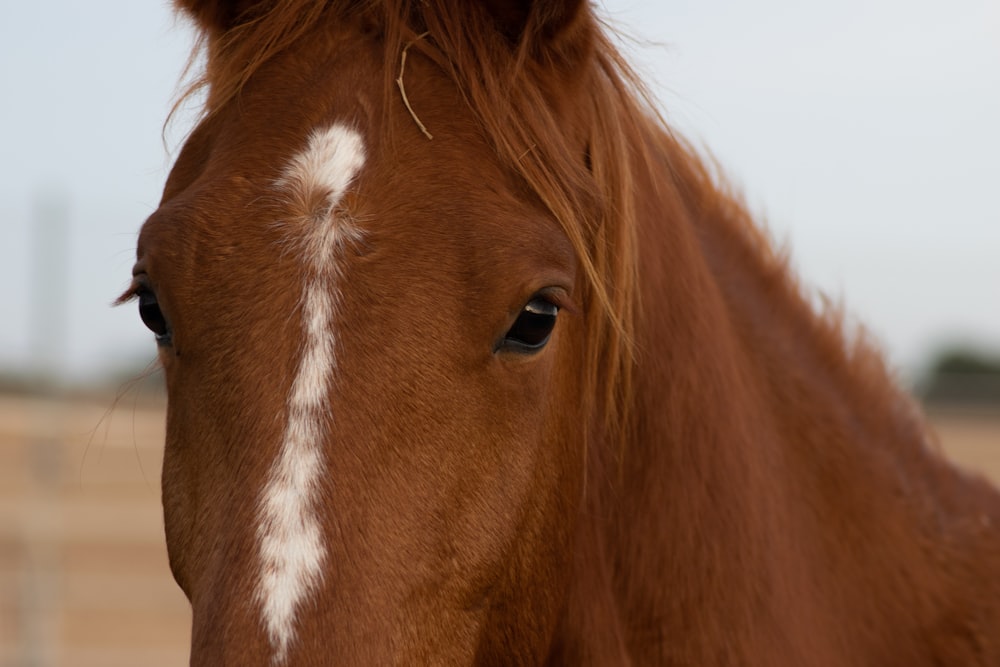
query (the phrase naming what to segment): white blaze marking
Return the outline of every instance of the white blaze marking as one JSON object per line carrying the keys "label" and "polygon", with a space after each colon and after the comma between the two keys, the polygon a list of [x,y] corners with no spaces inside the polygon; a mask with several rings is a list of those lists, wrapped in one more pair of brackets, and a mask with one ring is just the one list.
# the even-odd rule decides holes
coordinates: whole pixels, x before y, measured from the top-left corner
{"label": "white blaze marking", "polygon": [[282,663],[295,636],[295,615],[300,604],[319,583],[326,551],[315,511],[317,487],[323,465],[323,442],[326,431],[328,393],[336,365],[336,342],[333,327],[337,303],[338,258],[345,243],[360,238],[360,231],[345,217],[337,217],[337,205],[364,162],[364,146],[358,133],[344,126],[336,125],[313,133],[305,150],[291,160],[278,184],[290,197],[298,222],[303,225],[302,254],[307,270],[301,304],[304,341],[301,357],[287,401],[287,422],[278,456],[273,465],[261,497],[258,531],[261,569],[257,590],[263,620],[274,652],[273,663]]}

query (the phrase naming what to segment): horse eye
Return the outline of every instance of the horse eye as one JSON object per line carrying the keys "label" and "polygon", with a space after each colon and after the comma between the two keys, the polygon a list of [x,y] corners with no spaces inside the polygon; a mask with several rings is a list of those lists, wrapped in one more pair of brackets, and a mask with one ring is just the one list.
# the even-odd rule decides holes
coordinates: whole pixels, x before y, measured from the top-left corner
{"label": "horse eye", "polygon": [[137,292],[139,315],[146,327],[155,334],[158,343],[163,344],[169,343],[170,335],[170,328],[161,310],[155,293],[147,288],[140,288]]}
{"label": "horse eye", "polygon": [[541,349],[548,341],[555,324],[559,308],[547,300],[540,298],[534,298],[525,306],[512,326],[505,336],[501,346],[514,351],[523,352],[533,352]]}

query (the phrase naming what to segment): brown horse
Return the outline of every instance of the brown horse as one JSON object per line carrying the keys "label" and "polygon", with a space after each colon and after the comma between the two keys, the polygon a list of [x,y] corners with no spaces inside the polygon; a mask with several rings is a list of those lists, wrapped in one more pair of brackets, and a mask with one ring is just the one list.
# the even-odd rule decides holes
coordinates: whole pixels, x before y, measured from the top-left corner
{"label": "brown horse", "polygon": [[663,125],[588,4],[580,0],[368,0],[180,0],[204,37],[206,110],[169,176],[161,205],[142,228],[132,288],[144,323],[155,333],[170,395],[162,496],[171,569],[193,606],[193,664],[345,664],[1000,665],[1000,495],[984,482],[944,463],[912,402],[895,388],[877,354],[861,339],[847,343],[836,314],[817,315],[739,201],[718,184],[702,161]]}

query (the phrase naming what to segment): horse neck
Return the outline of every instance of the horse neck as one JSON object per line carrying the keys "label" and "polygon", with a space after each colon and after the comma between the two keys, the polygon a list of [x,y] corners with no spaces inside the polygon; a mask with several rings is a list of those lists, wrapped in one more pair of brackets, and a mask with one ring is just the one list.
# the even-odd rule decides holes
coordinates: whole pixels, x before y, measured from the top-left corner
{"label": "horse neck", "polygon": [[[824,664],[815,656],[830,656],[831,663],[884,656],[920,665],[922,652],[953,656],[948,647],[990,645],[1000,656],[1000,639],[984,640],[984,631],[1000,626],[1000,498],[986,483],[969,479],[946,465],[931,447],[919,414],[890,381],[878,356],[861,340],[849,351],[835,319],[817,317],[740,205],[719,190],[687,150],[663,137],[650,141],[664,150],[651,158],[636,191],[656,194],[639,202],[641,309],[634,434],[589,504],[581,561],[588,581],[606,581],[605,598],[590,615],[594,635],[605,637],[595,652],[605,657],[645,650],[656,660],[698,664],[745,663],[750,655],[756,664]],[[989,575],[991,597],[981,588]]]}

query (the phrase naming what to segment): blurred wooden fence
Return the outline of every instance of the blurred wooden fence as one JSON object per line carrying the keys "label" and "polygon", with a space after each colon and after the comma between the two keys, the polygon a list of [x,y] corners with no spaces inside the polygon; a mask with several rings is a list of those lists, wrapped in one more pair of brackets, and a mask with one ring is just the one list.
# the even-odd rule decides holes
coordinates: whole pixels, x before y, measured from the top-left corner
{"label": "blurred wooden fence", "polygon": [[162,405],[135,405],[128,397],[111,410],[112,399],[67,401],[0,396],[0,665],[31,667],[67,666],[88,667],[187,665],[190,615],[186,599],[172,580],[167,564],[160,507],[159,486],[164,414]]}

